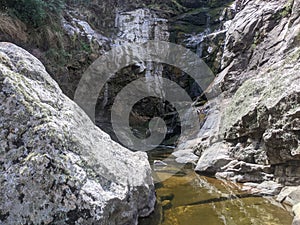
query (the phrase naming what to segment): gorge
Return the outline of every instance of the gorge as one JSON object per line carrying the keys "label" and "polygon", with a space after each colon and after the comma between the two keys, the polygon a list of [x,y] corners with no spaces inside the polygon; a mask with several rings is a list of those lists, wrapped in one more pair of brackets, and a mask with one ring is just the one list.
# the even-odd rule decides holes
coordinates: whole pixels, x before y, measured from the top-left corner
{"label": "gorge", "polygon": [[[101,224],[105,225],[140,224],[158,225],[229,224],[300,224],[300,21],[300,0],[167,0],[163,1],[157,0],[99,0],[81,1],[69,0],[56,2],[63,5],[59,11],[53,11],[49,4],[41,23],[17,8],[4,1],[0,8],[0,132],[0,218],[1,224]],[[105,85],[99,94],[95,108],[95,126],[76,99],[76,91],[85,72],[97,59],[110,53],[114,48],[134,44],[145,44],[149,41],[171,42],[192,52],[210,68],[209,72],[198,68],[199,72],[214,75],[207,86],[199,82],[179,67],[189,60],[176,67],[162,62],[143,61],[138,58],[134,64],[121,68]],[[145,79],[148,88],[137,89],[140,93],[159,92],[163,99],[152,96],[142,99],[132,106],[128,122],[132,133],[140,139],[149,138],[152,134],[149,128],[152,118],[159,117],[166,123],[166,131],[156,130],[159,136],[165,135],[164,139],[152,152],[129,151],[126,145],[119,140],[112,125],[113,104],[123,88],[138,79]],[[191,102],[183,102],[189,109],[185,116],[167,99],[168,91],[161,89],[166,79],[174,82],[189,95]],[[107,66],[122,65],[121,58],[115,57]],[[125,115],[124,108],[118,108],[119,121]],[[191,133],[183,133],[184,126],[191,127]],[[131,55],[130,48],[125,50],[120,55]],[[168,53],[167,49],[159,49],[164,53]],[[138,95],[134,89],[132,96]],[[193,116],[197,118],[196,125]]]}

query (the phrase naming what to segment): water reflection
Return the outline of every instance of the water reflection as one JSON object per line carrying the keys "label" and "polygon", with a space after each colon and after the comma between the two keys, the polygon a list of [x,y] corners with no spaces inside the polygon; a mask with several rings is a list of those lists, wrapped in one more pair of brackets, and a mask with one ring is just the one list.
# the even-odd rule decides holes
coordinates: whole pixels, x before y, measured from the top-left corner
{"label": "water reflection", "polygon": [[[177,166],[175,162],[170,159],[168,166],[161,168],[154,168],[155,172],[155,179],[159,179],[163,181],[157,185],[157,196],[160,202],[157,206],[156,213],[149,218],[141,220],[140,224],[145,225],[237,225],[290,225],[292,222],[292,216],[290,212],[285,209],[281,204],[275,202],[273,198],[252,196],[248,193],[241,191],[238,184],[197,175],[191,167],[186,167],[174,176],[165,180],[170,174],[177,170]],[[155,159],[162,159],[162,157],[155,158],[153,155],[149,158],[151,163]]]}

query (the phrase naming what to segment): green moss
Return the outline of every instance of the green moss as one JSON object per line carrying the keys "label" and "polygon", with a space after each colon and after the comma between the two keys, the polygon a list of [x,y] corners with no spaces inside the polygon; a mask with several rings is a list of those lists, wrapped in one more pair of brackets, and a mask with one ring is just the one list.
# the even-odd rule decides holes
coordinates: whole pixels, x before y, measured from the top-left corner
{"label": "green moss", "polygon": [[171,25],[170,29],[171,33],[172,31],[176,31],[178,34],[181,33],[189,33],[187,34],[196,33],[200,33],[204,31],[206,27],[194,25],[189,23],[182,22],[180,23],[175,23]]}
{"label": "green moss", "polygon": [[300,48],[296,49],[298,50],[294,50],[296,51],[290,55],[290,56],[286,58],[285,63],[286,64],[290,64],[297,63],[300,59]]}
{"label": "green moss", "polygon": [[81,44],[81,49],[86,52],[89,53],[93,52],[92,51],[90,44],[81,40],[79,40],[80,46]]}
{"label": "green moss", "polygon": [[289,0],[285,5],[283,9],[280,13],[281,18],[285,17],[291,14],[294,1],[295,0]]}
{"label": "green moss", "polygon": [[257,49],[256,48],[257,46],[254,42],[251,46],[251,50]]}
{"label": "green moss", "polygon": [[233,1],[231,0],[227,1],[229,0],[226,1],[222,0],[224,1],[216,0],[209,0],[208,2],[208,6],[212,8],[220,7],[229,6],[231,4],[232,4]]}
{"label": "green moss", "polygon": [[153,3],[145,6],[147,7],[154,10],[163,11],[165,13],[169,13],[177,15],[186,11],[188,10],[178,2],[175,0],[170,0],[163,3],[161,2],[157,3]]}
{"label": "green moss", "polygon": [[221,7],[215,7],[217,8],[210,7],[212,8],[208,7],[204,7],[193,9],[186,13],[187,14],[196,14],[203,13],[207,14],[213,18],[219,17],[222,13],[225,7],[223,6]]}
{"label": "green moss", "polygon": [[179,3],[175,0],[171,0],[171,2],[175,5],[177,10],[180,11],[184,11],[187,9],[184,7]]}

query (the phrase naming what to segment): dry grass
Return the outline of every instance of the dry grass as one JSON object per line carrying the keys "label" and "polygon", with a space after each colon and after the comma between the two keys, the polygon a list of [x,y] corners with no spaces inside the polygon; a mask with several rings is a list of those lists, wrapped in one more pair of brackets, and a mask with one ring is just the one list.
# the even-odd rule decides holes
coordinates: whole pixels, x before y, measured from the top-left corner
{"label": "dry grass", "polygon": [[26,32],[27,28],[25,24],[18,19],[17,18],[13,18],[6,14],[2,13],[0,13],[0,41],[12,41],[12,40],[21,42],[26,43],[28,40],[28,35]]}

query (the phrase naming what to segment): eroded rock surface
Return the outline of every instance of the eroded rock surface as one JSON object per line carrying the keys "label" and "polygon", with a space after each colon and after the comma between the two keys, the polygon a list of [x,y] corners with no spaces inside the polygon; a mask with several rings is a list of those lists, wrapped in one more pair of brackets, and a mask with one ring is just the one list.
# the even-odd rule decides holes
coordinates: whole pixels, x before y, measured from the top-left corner
{"label": "eroded rock surface", "polygon": [[94,125],[79,107],[62,93],[58,86],[47,73],[43,65],[35,58],[27,52],[12,44],[1,42],[0,47],[0,131],[0,184],[0,216],[1,224],[108,224],[113,225],[128,224],[137,224],[138,217],[146,216],[153,210],[155,201],[154,188],[151,173],[146,154],[141,152],[133,153],[111,140],[109,136]]}
{"label": "eroded rock surface", "polygon": [[[300,28],[299,1],[248,1],[243,4],[240,11],[232,21],[227,33],[223,61],[223,71],[217,76],[216,83],[222,87],[225,98],[221,99],[218,109],[215,113],[208,114],[207,120],[199,134],[209,127],[205,138],[198,143],[198,152],[205,152],[208,140],[213,140],[210,145],[223,140],[227,143],[229,155],[238,162],[234,167],[230,166],[224,167],[218,172],[226,172],[221,176],[232,177],[229,179],[237,179],[238,177],[233,178],[234,174],[242,175],[246,174],[251,175],[250,171],[243,171],[239,168],[240,162],[245,162],[249,166],[253,165],[252,172],[257,170],[257,164],[265,166],[272,165],[265,175],[260,173],[241,180],[245,182],[267,180],[272,179],[283,184],[299,184],[299,149],[300,137],[299,133],[300,81],[299,71],[300,45],[299,37]],[[222,123],[207,127],[206,123],[214,118],[217,113]],[[238,170],[232,171],[237,166]]]}
{"label": "eroded rock surface", "polygon": [[[217,177],[245,183],[244,189],[255,193],[275,195],[283,189],[276,200],[294,207],[295,218],[293,224],[299,224],[299,194],[300,176],[300,132],[299,114],[300,108],[300,26],[300,0],[267,1],[260,0],[258,1],[240,1],[239,11],[233,19],[226,33],[225,43],[221,63],[222,72],[217,75],[214,86],[219,86],[224,94],[219,99],[218,108],[210,103],[203,107],[211,108],[199,134],[198,142],[193,149],[201,156],[196,169],[200,173],[211,173]],[[217,151],[212,146],[222,145],[218,151],[226,152],[232,160],[225,165],[217,163],[224,157],[220,157],[219,161],[215,161]],[[282,188],[290,185],[294,186]],[[212,166],[208,167],[209,162]]]}

